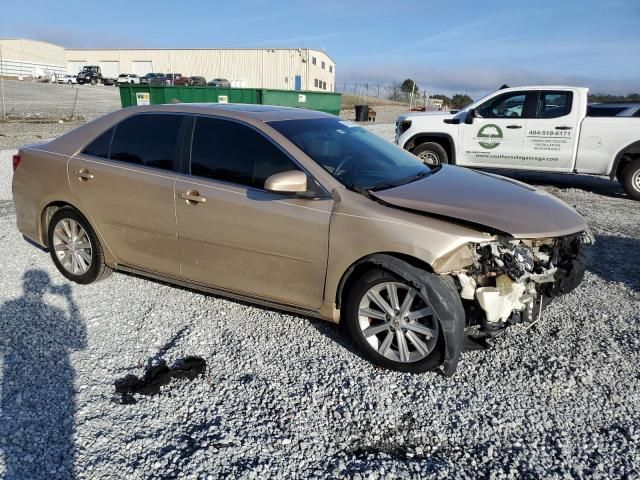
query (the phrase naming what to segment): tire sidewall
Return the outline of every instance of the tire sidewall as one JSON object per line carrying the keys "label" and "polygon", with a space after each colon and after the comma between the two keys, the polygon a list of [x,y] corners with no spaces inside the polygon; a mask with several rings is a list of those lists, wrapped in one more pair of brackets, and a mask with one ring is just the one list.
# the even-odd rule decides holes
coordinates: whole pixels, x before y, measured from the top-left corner
{"label": "tire sidewall", "polygon": [[[101,247],[93,230],[85,218],[75,210],[70,208],[62,208],[54,213],[49,222],[47,236],[49,251],[54,264],[63,276],[72,281],[79,284],[88,284],[94,282],[97,278],[99,274],[102,261]],[[91,256],[91,264],[87,272],[81,275],[75,275],[65,269],[58,258],[53,247],[53,238],[55,227],[60,220],[66,218],[72,219],[80,224],[87,234],[90,240],[92,249]]]}
{"label": "tire sidewall", "polygon": [[402,279],[383,270],[371,270],[358,279],[349,293],[344,308],[346,326],[353,340],[364,355],[373,363],[388,369],[410,373],[422,373],[436,368],[444,361],[444,345],[441,327],[439,330],[439,334],[436,346],[432,352],[425,358],[416,362],[404,363],[391,360],[380,354],[369,345],[360,328],[358,311],[361,299],[370,288],[380,283],[391,282],[408,283]]}
{"label": "tire sidewall", "polygon": [[632,198],[636,200],[640,200],[640,191],[634,183],[633,180],[634,175],[640,175],[640,160],[634,160],[628,165],[624,168],[621,180],[622,185],[626,193]]}
{"label": "tire sidewall", "polygon": [[[438,164],[448,164],[448,156],[445,149],[439,144],[434,142],[426,142],[419,145],[413,149],[412,153],[418,158],[421,153],[429,151],[435,154],[438,158]],[[429,165],[432,166],[437,166],[435,165]]]}

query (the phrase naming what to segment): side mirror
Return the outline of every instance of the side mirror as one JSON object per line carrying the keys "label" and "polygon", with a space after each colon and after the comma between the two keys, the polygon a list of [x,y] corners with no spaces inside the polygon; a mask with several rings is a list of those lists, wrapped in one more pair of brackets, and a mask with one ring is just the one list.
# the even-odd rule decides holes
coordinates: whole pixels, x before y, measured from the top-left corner
{"label": "side mirror", "polygon": [[307,191],[307,176],[304,172],[297,170],[291,170],[271,175],[265,180],[264,189],[268,191],[280,193],[301,193]]}
{"label": "side mirror", "polygon": [[474,109],[470,109],[467,113],[464,123],[467,124],[473,124],[474,118],[478,117],[477,116],[477,113],[475,107]]}

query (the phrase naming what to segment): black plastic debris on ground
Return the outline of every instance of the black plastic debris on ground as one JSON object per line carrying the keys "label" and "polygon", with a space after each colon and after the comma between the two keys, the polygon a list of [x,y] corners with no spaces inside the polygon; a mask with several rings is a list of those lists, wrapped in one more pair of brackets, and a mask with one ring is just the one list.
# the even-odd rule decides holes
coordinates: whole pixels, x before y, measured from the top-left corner
{"label": "black plastic debris on ground", "polygon": [[199,375],[204,375],[206,368],[206,362],[203,358],[195,356],[189,356],[176,360],[170,368],[164,360],[150,361],[142,378],[132,374],[129,374],[119,379],[114,382],[116,393],[117,395],[113,399],[115,403],[124,404],[135,404],[137,401],[133,394],[148,395],[155,395],[159,393],[162,386],[170,383],[172,379],[181,379],[186,378],[191,381]]}

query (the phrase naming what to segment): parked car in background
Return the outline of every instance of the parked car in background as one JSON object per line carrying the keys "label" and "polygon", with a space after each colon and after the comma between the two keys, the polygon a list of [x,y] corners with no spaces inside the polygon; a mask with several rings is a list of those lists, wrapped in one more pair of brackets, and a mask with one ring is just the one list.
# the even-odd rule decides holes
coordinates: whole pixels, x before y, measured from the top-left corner
{"label": "parked car in background", "polygon": [[636,102],[630,103],[622,102],[624,103],[610,103],[590,104],[587,109],[587,116],[594,117],[640,117],[640,103]]}
{"label": "parked car in background", "polygon": [[182,74],[178,73],[170,73],[166,74],[166,79],[172,86],[175,82],[175,81],[180,79],[183,78]]}
{"label": "parked car in background", "polygon": [[139,78],[140,82],[140,84],[150,84],[152,80],[156,79],[155,78],[164,76],[164,74],[158,73],[148,73],[143,76]]}
{"label": "parked car in background", "polygon": [[[588,109],[588,88],[567,86],[523,86],[512,88],[503,88],[454,113],[448,112],[410,113],[399,116],[396,125],[396,144],[413,153],[429,165],[448,163],[475,168],[494,168],[602,175],[619,180],[627,194],[632,198],[640,201],[640,117],[635,117],[637,107],[626,105],[624,109],[594,105]],[[634,118],[621,118],[621,113],[628,117],[632,111]]]}
{"label": "parked car in background", "polygon": [[175,80],[173,85],[192,86],[206,86],[206,78],[199,76],[194,76],[190,77],[181,77]]}
{"label": "parked car in background", "polygon": [[138,75],[134,74],[120,74],[117,80],[117,83],[122,84],[138,84],[140,83],[140,79]]}
{"label": "parked car in background", "polygon": [[408,372],[423,372],[443,364],[444,373],[453,374],[465,344],[465,326],[473,325],[495,333],[514,323],[535,323],[547,302],[578,287],[585,271],[583,244],[593,241],[584,220],[575,210],[546,192],[512,180],[450,165],[430,166],[364,128],[328,114],[305,109],[252,105],[171,104],[120,109],[83,125],[50,142],[22,147],[14,158],[13,195],[19,231],[50,252],[53,263],[67,279],[84,285],[105,278],[114,268],[335,322],[345,321],[355,343],[370,360],[385,367]]}
{"label": "parked car in background", "polygon": [[170,79],[166,74],[162,74],[160,73],[158,74],[157,74],[153,77],[149,79],[148,84],[154,86],[163,86],[170,85]]}
{"label": "parked car in background", "polygon": [[215,78],[207,83],[208,86],[221,87],[230,87],[230,83],[227,79],[221,78]]}
{"label": "parked car in background", "polygon": [[206,86],[207,84],[205,77],[199,76],[193,76],[189,78],[189,85],[192,86]]}
{"label": "parked car in background", "polygon": [[70,75],[69,74],[62,76],[58,77],[57,82],[57,83],[62,84],[77,84],[77,79],[75,75]]}

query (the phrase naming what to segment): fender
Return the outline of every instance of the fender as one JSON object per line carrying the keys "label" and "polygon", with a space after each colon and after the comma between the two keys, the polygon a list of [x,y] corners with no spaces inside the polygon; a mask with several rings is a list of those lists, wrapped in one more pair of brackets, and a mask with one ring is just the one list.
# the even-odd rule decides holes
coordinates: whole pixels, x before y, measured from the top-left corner
{"label": "fender", "polygon": [[456,151],[455,144],[453,138],[450,134],[444,133],[437,133],[421,132],[414,135],[408,139],[405,143],[403,147],[406,150],[410,151],[414,146],[415,141],[422,137],[430,137],[441,138],[447,141],[449,145],[449,152],[451,153],[450,164],[456,164]]}
{"label": "fender", "polygon": [[[427,299],[432,308],[442,330],[445,347],[444,361],[442,367],[442,372],[449,377],[454,374],[464,345],[464,331],[466,319],[465,312],[457,289],[451,277],[437,275],[414,266],[399,258],[386,254],[374,254],[357,261],[349,270],[355,269],[359,263],[372,263],[402,278],[419,291],[423,297]],[[344,285],[341,280],[339,292]]]}
{"label": "fender", "polygon": [[614,159],[609,175],[610,179],[614,180],[616,177],[618,166],[622,157],[631,150],[631,153],[640,153],[640,141],[636,141],[620,150]]}

